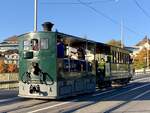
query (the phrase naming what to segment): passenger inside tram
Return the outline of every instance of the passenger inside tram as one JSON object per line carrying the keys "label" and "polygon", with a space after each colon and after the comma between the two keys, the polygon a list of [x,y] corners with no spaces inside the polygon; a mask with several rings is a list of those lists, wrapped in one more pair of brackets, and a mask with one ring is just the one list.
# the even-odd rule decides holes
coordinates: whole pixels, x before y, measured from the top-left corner
{"label": "passenger inside tram", "polygon": [[64,52],[65,48],[64,50],[65,47],[64,46],[63,39],[60,37],[58,37],[57,40],[57,58],[64,58]]}
{"label": "passenger inside tram", "polygon": [[32,50],[38,51],[39,50],[39,46],[38,41],[37,39],[33,39],[32,38],[31,43]]}
{"label": "passenger inside tram", "polygon": [[77,50],[78,55],[78,59],[83,60],[85,60],[85,49],[83,47],[79,47]]}

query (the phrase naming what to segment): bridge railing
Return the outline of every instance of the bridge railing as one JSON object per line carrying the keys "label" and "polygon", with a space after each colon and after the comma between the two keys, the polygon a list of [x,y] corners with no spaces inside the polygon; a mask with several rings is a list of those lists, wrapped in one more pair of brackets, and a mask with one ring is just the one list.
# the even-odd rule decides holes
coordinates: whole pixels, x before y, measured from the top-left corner
{"label": "bridge railing", "polygon": [[138,79],[146,77],[150,77],[150,71],[142,71],[140,72],[135,72],[133,75],[133,80],[136,79]]}
{"label": "bridge railing", "polygon": [[18,73],[4,73],[0,74],[0,89],[6,89],[13,88],[17,88],[18,86]]}
{"label": "bridge railing", "polygon": [[[0,74],[0,89],[5,89],[14,88],[18,88],[18,73],[2,73],[4,74]],[[144,77],[148,77],[149,76],[150,78],[150,71],[142,71],[140,72],[135,72],[132,79],[135,80],[135,79],[139,79]]]}

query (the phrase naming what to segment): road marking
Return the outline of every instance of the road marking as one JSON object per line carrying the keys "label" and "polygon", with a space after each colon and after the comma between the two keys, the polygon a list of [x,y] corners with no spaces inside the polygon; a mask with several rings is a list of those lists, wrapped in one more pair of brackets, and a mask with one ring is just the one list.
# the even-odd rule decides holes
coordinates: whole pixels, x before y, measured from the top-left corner
{"label": "road marking", "polygon": [[142,88],[146,86],[150,85],[150,83],[143,85],[139,87],[134,88],[124,92],[111,96],[105,99],[111,98],[115,98],[113,97],[119,96],[123,94],[125,94],[131,91],[135,91],[134,90]]}
{"label": "road marking", "polygon": [[52,108],[63,105],[68,104],[72,102],[78,101],[78,99],[74,99],[74,100],[67,102],[65,102],[57,104],[43,108],[32,111],[26,113],[33,113],[41,111]]}
{"label": "road marking", "polygon": [[[100,93],[91,95],[94,96],[99,96],[103,94],[111,92],[116,90],[118,89],[114,89]],[[126,86],[122,87],[123,88],[133,87],[131,86],[135,85],[131,83]],[[137,87],[133,89],[130,90],[137,90],[135,89],[142,87],[140,86],[141,87]],[[146,84],[146,86],[147,86],[147,85]],[[143,87],[144,87],[144,86],[143,85]]]}
{"label": "road marking", "polygon": [[111,92],[116,90],[118,89],[114,89],[107,91],[96,94],[92,94],[92,96],[99,96],[103,94]]}
{"label": "road marking", "polygon": [[133,82],[131,83],[140,81],[150,79],[150,77],[146,77],[142,78],[139,78],[132,81],[130,82]]}
{"label": "road marking", "polygon": [[21,98],[19,97],[13,97],[15,98],[4,99],[0,100],[0,103],[11,101]]}
{"label": "road marking", "polygon": [[[78,99],[74,99],[74,100],[67,102],[65,102],[57,104],[43,108],[32,111],[28,112],[29,113],[33,113],[45,110],[49,109],[63,105],[68,104],[72,102],[78,101]],[[120,93],[116,95],[111,96],[111,98],[119,95],[124,94],[128,92],[133,91],[137,89],[139,89],[146,86],[150,85],[150,83],[148,83],[148,84],[140,86],[141,87],[137,87],[122,93]],[[98,96],[107,92],[107,93],[113,91],[113,90],[109,91],[108,91],[97,94],[91,96]],[[114,90],[115,90],[115,89],[114,88]],[[110,98],[110,97],[109,96],[109,98]]]}
{"label": "road marking", "polygon": [[148,93],[150,93],[150,90],[149,90],[147,91],[146,91],[143,93],[133,98],[135,100],[143,96]]}
{"label": "road marking", "polygon": [[[58,104],[47,107],[33,111],[27,112],[29,113],[33,113],[37,112],[48,109],[52,108],[63,105],[73,102],[78,101],[78,99],[75,99],[69,102],[65,102]],[[107,91],[96,94],[91,95],[94,96],[98,96],[106,93],[111,92],[117,89],[113,89],[108,91]]]}
{"label": "road marking", "polygon": [[[68,104],[72,102],[78,101],[78,99],[74,99],[74,100],[67,102],[65,102],[57,104],[43,108],[32,111],[26,113],[34,113],[45,110],[49,109],[63,105]],[[112,98],[120,95],[125,94],[131,91],[135,91],[134,90],[142,88],[146,86],[150,85],[150,83],[143,85],[132,89],[122,93],[120,93],[116,95],[114,95],[108,98]],[[113,90],[106,91],[101,93],[91,95],[95,97],[96,96],[98,96],[106,93],[111,92],[117,89],[113,89]]]}

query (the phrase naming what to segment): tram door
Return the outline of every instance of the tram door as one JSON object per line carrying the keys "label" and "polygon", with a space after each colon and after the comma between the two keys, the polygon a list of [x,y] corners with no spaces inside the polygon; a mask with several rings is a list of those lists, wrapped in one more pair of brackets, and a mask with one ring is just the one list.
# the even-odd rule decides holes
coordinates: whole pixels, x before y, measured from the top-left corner
{"label": "tram door", "polygon": [[96,69],[97,75],[97,81],[103,82],[101,81],[109,80],[110,76],[110,70],[111,72],[110,65],[110,47],[104,44],[98,43],[96,46],[96,56],[97,66],[96,64],[97,69],[96,67],[97,71]]}

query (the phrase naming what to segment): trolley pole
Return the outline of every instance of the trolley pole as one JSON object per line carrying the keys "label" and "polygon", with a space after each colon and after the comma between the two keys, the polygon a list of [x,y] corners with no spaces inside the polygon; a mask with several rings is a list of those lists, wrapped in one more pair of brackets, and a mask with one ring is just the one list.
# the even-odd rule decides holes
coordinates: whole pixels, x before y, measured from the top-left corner
{"label": "trolley pole", "polygon": [[36,7],[38,7],[37,3],[38,5],[38,0],[34,0],[34,32],[37,32],[37,12],[38,8]]}

